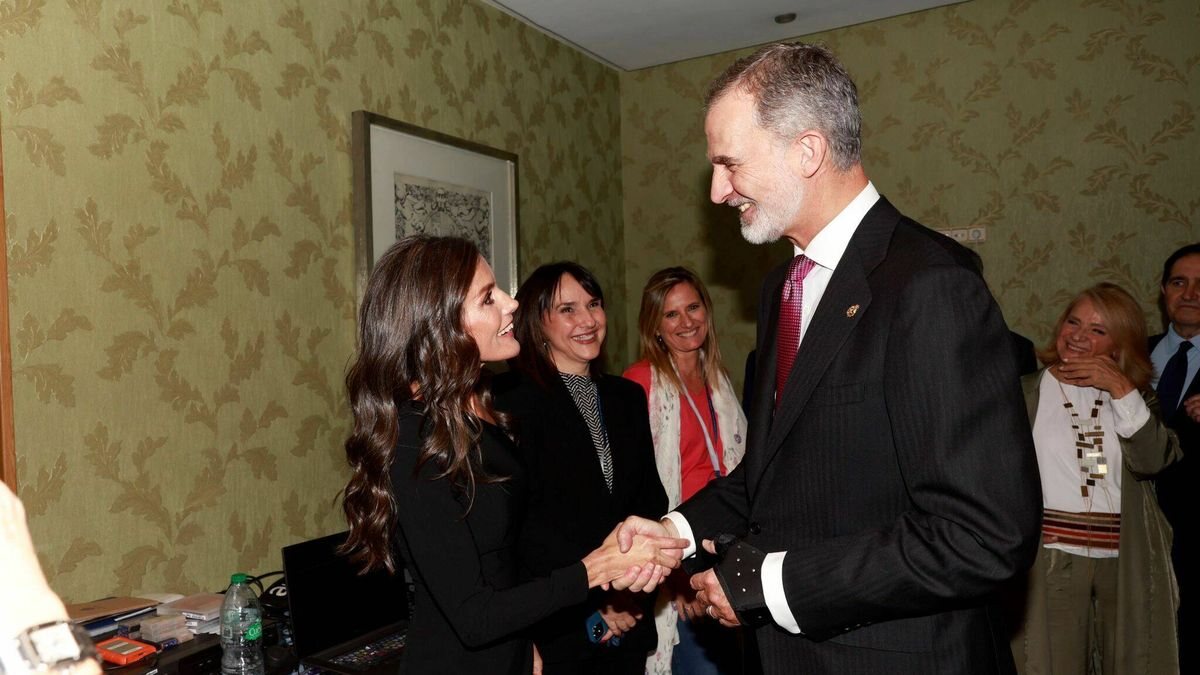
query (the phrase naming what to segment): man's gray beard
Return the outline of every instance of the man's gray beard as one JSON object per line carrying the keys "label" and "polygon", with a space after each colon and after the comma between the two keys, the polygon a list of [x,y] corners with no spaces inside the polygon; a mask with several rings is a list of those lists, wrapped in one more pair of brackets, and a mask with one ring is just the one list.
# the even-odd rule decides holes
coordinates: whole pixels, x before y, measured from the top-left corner
{"label": "man's gray beard", "polygon": [[783,237],[786,227],[781,225],[778,219],[772,217],[763,211],[758,204],[755,204],[756,220],[747,224],[743,219],[739,218],[743,238],[751,244],[762,244],[773,243]]}

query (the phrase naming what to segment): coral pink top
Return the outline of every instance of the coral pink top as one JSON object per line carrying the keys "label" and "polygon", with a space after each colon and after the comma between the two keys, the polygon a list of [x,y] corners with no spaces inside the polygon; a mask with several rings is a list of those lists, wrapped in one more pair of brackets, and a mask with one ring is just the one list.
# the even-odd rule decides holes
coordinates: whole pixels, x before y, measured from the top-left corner
{"label": "coral pink top", "polygon": [[[686,501],[715,477],[700,423],[692,409],[684,400],[680,400],[680,435],[681,497]],[[704,423],[709,429],[721,469],[722,474],[727,472],[722,456],[723,450],[715,415],[706,388],[688,389],[697,408],[704,417]],[[649,401],[651,386],[651,367],[648,361],[642,360],[633,364],[623,373],[624,377],[641,385]]]}

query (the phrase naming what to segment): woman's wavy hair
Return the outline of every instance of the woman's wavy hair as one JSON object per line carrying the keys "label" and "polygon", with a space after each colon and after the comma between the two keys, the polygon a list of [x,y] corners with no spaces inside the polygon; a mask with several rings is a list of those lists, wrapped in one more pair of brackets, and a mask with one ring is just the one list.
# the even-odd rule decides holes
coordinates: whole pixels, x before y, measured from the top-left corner
{"label": "woman's wavy hair", "polygon": [[[604,305],[603,291],[596,277],[587,269],[575,262],[560,261],[538,267],[519,287],[516,297],[518,305],[514,320],[514,335],[522,348],[518,356],[510,360],[510,367],[524,374],[540,386],[545,387],[557,379],[558,370],[553,361],[543,323],[553,306],[563,276],[568,275],[575,279],[582,288]],[[599,378],[604,372],[604,354],[602,349],[600,356],[589,363],[589,372],[593,379]]]}
{"label": "woman's wavy hair", "polygon": [[1097,284],[1082,291],[1068,303],[1056,322],[1052,336],[1047,345],[1038,351],[1038,359],[1048,367],[1057,364],[1060,360],[1057,350],[1057,338],[1072,309],[1084,298],[1089,299],[1097,311],[1104,319],[1109,335],[1118,350],[1117,365],[1124,375],[1141,391],[1146,391],[1149,387],[1153,371],[1153,366],[1149,357],[1145,317],[1138,303],[1126,290],[1115,284],[1106,282]]}
{"label": "woman's wavy hair", "polygon": [[709,385],[715,384],[717,373],[726,373],[719,348],[711,298],[706,287],[697,274],[684,267],[669,267],[654,273],[649,279],[643,289],[638,321],[640,350],[640,358],[649,361],[651,367],[664,376],[682,393],[685,389],[672,364],[669,350],[659,335],[666,295],[679,284],[690,284],[697,292],[706,311],[707,334],[701,349],[701,366],[703,379]]}
{"label": "woman's wavy hair", "polygon": [[341,550],[367,570],[383,568],[394,573],[393,533],[396,513],[390,478],[401,408],[413,398],[422,401],[425,416],[419,460],[414,474],[431,461],[437,469],[436,479],[447,479],[463,496],[466,512],[471,508],[476,484],[499,481],[482,470],[479,452],[480,414],[491,415],[504,427],[508,421],[492,409],[490,394],[484,381],[478,346],[462,324],[463,306],[481,256],[474,244],[461,238],[414,236],[402,239],[384,253],[370,275],[359,312],[357,355],[345,378],[355,425],[344,446],[353,473],[343,492],[343,506],[351,531]]}

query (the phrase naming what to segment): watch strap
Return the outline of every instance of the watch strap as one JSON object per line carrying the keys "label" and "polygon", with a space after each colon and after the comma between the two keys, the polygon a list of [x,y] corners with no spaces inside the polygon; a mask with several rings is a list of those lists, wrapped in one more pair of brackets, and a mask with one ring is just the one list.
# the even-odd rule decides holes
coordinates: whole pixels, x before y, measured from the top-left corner
{"label": "watch strap", "polygon": [[27,628],[11,638],[0,641],[0,675],[22,675],[26,673],[39,673],[62,668],[95,657],[96,653],[93,642],[85,629],[68,621],[59,620],[40,624]]}

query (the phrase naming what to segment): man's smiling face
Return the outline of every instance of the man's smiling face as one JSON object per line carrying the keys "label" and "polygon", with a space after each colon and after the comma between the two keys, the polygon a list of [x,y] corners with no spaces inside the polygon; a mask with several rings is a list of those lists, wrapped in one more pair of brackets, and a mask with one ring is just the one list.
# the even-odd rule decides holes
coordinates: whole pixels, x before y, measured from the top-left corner
{"label": "man's smiling face", "polygon": [[756,120],[753,96],[735,89],[720,97],[710,106],[705,125],[709,159],[713,167],[710,196],[713,203],[723,203],[739,209],[743,237],[752,243],[766,243],[778,240],[795,226],[804,201],[804,185],[788,168],[788,153],[796,151],[793,147],[759,125]]}

